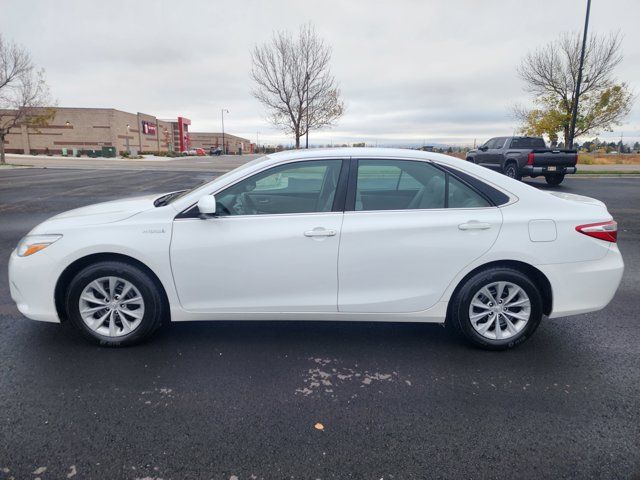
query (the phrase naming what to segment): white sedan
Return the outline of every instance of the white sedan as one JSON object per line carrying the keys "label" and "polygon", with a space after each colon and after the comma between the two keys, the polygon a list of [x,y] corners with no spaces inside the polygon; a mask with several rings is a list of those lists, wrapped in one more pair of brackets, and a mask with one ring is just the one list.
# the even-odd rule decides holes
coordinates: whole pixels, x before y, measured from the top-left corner
{"label": "white sedan", "polygon": [[288,152],[262,157],[192,190],[106,202],[62,213],[38,225],[22,239],[11,256],[9,270],[11,294],[21,313],[34,320],[71,323],[88,337],[104,345],[132,344],[148,336],[166,321],[215,320],[346,320],[448,323],[475,345],[490,349],[508,349],[530,338],[544,315],[552,318],[599,310],[609,304],[621,280],[624,265],[616,244],[617,226],[603,203],[588,197],[539,190],[479,166],[446,155],[406,150],[357,148]]}

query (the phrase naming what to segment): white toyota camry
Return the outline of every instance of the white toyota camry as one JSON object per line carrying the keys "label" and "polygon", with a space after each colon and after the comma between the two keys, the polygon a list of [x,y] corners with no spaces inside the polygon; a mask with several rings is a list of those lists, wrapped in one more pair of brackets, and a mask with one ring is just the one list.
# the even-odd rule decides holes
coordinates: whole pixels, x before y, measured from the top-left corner
{"label": "white toyota camry", "polygon": [[479,166],[444,155],[407,150],[346,149],[294,151],[262,157],[192,190],[107,202],[62,213],[38,225],[22,239],[11,256],[9,270],[11,294],[21,313],[34,320],[71,323],[88,337],[106,345],[131,344],[145,338],[166,321],[213,320],[347,320],[448,323],[474,344],[489,349],[505,349],[518,345],[532,335],[544,315],[553,318],[603,309],[613,297],[623,274],[623,262],[616,244],[617,226],[603,203],[588,197],[539,190]]}

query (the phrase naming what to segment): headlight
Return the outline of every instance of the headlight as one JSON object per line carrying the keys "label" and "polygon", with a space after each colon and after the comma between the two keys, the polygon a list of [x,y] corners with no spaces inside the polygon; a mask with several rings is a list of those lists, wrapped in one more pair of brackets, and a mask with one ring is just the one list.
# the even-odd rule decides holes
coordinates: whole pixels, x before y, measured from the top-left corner
{"label": "headlight", "polygon": [[63,237],[62,235],[56,234],[50,235],[28,235],[22,238],[16,247],[17,255],[21,257],[29,256],[47,247]]}

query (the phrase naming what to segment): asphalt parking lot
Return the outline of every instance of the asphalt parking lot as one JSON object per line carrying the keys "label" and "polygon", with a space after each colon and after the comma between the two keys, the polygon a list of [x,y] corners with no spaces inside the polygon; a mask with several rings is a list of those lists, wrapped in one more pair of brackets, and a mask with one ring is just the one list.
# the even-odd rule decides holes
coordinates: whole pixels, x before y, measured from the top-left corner
{"label": "asphalt parking lot", "polygon": [[9,296],[6,273],[7,258],[21,236],[48,216],[79,206],[125,196],[181,189],[209,178],[206,172],[43,169],[0,170],[0,426],[0,479],[118,478],[127,479],[271,479],[542,478],[640,478],[640,178],[570,178],[558,189],[603,199],[620,225],[619,245],[627,264],[623,282],[613,302],[602,312],[544,321],[532,339],[514,351],[501,353],[481,351],[465,346],[436,325],[367,323],[210,322],[172,325],[144,345],[123,349],[103,349],[87,343],[68,328],[26,320],[19,315]]}

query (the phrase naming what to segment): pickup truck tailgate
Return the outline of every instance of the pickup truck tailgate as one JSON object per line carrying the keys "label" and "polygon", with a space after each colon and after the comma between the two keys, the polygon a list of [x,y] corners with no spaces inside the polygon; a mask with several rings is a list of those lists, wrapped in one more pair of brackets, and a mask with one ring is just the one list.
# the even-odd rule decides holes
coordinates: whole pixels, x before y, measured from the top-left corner
{"label": "pickup truck tailgate", "polygon": [[569,150],[543,150],[541,151],[533,150],[532,153],[534,157],[534,166],[539,167],[553,166],[562,167],[572,167],[576,165],[577,161],[577,152]]}

